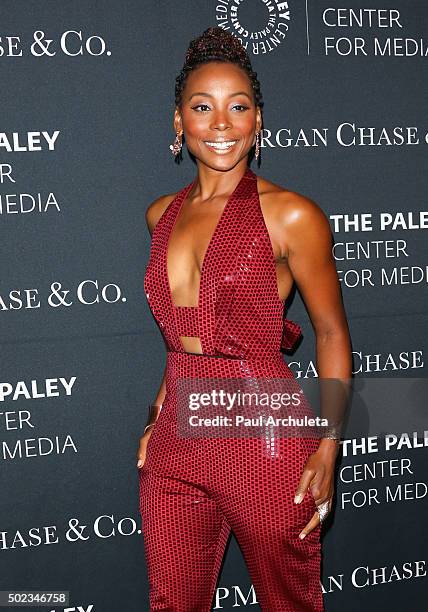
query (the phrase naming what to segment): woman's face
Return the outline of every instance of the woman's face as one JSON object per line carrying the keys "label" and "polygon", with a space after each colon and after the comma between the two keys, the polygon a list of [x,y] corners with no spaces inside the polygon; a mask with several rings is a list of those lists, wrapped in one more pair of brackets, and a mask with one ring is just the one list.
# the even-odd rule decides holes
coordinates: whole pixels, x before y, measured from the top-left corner
{"label": "woman's face", "polygon": [[202,163],[209,167],[223,171],[232,168],[248,154],[255,141],[255,133],[261,130],[261,111],[255,104],[250,80],[245,71],[235,64],[212,61],[196,68],[188,75],[183,92],[181,108],[176,108],[174,119],[174,128],[179,133],[183,131],[189,151]]}

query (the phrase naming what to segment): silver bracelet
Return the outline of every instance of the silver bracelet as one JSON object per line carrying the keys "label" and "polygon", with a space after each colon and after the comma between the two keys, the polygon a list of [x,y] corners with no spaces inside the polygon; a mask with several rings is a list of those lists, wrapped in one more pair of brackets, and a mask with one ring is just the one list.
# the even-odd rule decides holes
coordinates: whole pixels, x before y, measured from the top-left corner
{"label": "silver bracelet", "polygon": [[[149,405],[149,409],[156,408],[158,409],[159,407],[159,413],[162,408],[162,404],[160,405]],[[143,435],[144,435],[147,429],[153,425],[155,425],[157,421],[157,418],[155,422],[147,424],[144,430]]]}
{"label": "silver bracelet", "polygon": [[333,439],[337,441],[340,441],[341,437],[341,428],[336,426],[329,426],[322,428],[322,433],[321,438]]}

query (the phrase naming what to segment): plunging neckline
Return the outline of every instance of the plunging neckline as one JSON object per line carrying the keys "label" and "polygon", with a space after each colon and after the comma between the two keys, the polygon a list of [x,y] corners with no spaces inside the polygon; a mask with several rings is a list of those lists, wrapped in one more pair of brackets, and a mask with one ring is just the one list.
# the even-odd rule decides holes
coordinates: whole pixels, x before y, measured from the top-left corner
{"label": "plunging neckline", "polygon": [[186,189],[180,202],[174,218],[173,223],[168,235],[164,252],[164,266],[169,299],[173,310],[180,309],[199,309],[201,305],[201,293],[203,281],[203,276],[205,269],[208,256],[219,230],[231,201],[233,197],[236,193],[243,179],[248,176],[250,169],[248,166],[234,189],[227,199],[224,207],[213,232],[208,242],[202,261],[197,293],[198,299],[198,306],[175,305],[173,301],[171,287],[169,279],[168,266],[168,253],[172,235],[183,207],[184,202],[196,182],[196,178]]}

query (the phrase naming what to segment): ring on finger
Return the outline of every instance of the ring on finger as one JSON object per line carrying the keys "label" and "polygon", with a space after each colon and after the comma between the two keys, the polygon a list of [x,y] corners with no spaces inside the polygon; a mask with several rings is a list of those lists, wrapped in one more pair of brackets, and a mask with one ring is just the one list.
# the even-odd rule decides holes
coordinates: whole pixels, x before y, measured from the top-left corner
{"label": "ring on finger", "polygon": [[321,524],[324,521],[330,510],[329,505],[329,500],[328,500],[317,506],[317,511],[319,515],[320,521]]}

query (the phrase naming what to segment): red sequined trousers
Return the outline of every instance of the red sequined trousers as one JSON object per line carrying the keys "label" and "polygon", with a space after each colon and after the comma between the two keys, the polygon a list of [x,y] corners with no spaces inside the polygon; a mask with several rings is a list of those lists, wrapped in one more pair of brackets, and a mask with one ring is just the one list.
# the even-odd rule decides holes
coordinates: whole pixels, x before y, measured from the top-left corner
{"label": "red sequined trousers", "polygon": [[[274,438],[255,437],[241,438],[193,438],[180,435],[178,428],[181,407],[178,392],[179,379],[264,378],[292,378],[293,374],[280,353],[280,348],[289,348],[299,335],[300,327],[284,318],[284,304],[278,297],[275,263],[268,233],[261,212],[256,175],[248,168],[228,201],[207,249],[202,266],[198,307],[177,307],[172,303],[166,267],[168,241],[184,200],[193,183],[182,189],[167,208],[153,231],[150,258],[144,282],[147,300],[167,344],[166,393],[161,412],[148,441],[145,463],[139,471],[140,479],[139,501],[149,581],[150,611],[189,612],[209,612],[211,608],[221,563],[230,531],[234,533],[246,563],[262,612],[323,612],[323,604],[320,580],[321,547],[319,526],[302,540],[297,537],[317,509],[309,491],[300,504],[294,504],[294,496],[306,459],[318,446],[318,440],[307,438]],[[185,352],[179,335],[199,336],[203,355]]]}

